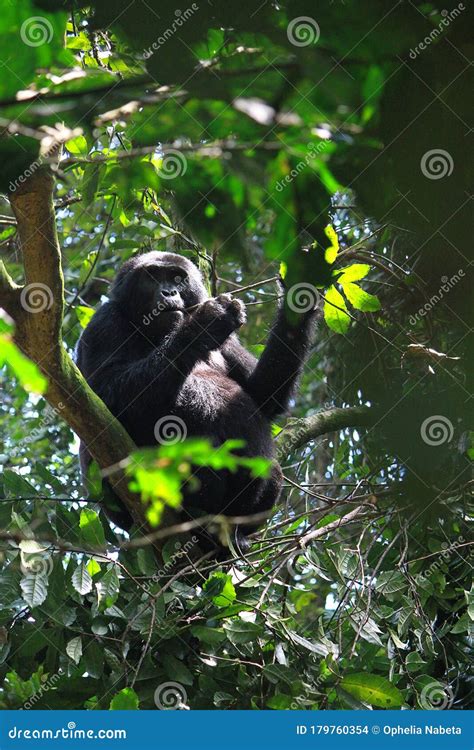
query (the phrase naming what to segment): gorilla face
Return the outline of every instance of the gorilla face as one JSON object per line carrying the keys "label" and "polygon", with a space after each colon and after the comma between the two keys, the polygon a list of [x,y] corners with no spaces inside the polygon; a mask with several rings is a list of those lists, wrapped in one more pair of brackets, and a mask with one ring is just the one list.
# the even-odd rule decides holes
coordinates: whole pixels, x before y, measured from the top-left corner
{"label": "gorilla face", "polygon": [[138,326],[163,333],[173,327],[187,314],[186,310],[209,298],[198,270],[189,260],[178,255],[153,251],[133,258],[126,262],[120,271],[112,287],[110,298],[119,305],[121,312]]}

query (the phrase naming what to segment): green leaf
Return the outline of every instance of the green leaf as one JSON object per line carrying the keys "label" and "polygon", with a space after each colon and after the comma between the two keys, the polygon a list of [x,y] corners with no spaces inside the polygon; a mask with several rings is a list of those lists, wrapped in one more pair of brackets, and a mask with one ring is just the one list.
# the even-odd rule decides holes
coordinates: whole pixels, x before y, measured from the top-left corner
{"label": "green leaf", "polygon": [[377,675],[366,673],[355,673],[344,677],[340,684],[341,688],[357,699],[363,702],[377,707],[386,708],[398,708],[403,704],[404,700],[401,692],[385,678]]}
{"label": "green leaf", "polygon": [[407,581],[404,575],[399,571],[384,571],[378,575],[376,583],[376,590],[380,593],[388,595],[401,591],[407,588]]}
{"label": "green leaf", "polygon": [[131,688],[124,688],[113,697],[109,705],[110,710],[139,710],[139,698],[135,691]]}
{"label": "green leaf", "polygon": [[77,664],[78,664],[82,656],[82,640],[81,636],[77,636],[70,640],[66,645],[66,652],[69,657]]}
{"label": "green leaf", "polygon": [[97,584],[98,600],[98,605],[101,612],[110,607],[114,604],[118,597],[120,582],[115,567],[111,566],[105,573]]}
{"label": "green leaf", "polygon": [[[343,286],[344,293],[351,304],[357,309],[366,312],[374,312],[380,309],[381,305],[379,300],[375,295],[370,294],[354,283],[344,283]],[[342,283],[340,278],[338,283]]]}
{"label": "green leaf", "polygon": [[203,589],[207,596],[211,598],[214,604],[219,607],[226,607],[233,603],[236,597],[236,592],[232,582],[231,576],[221,572],[214,572],[204,584]]}
{"label": "green leaf", "polygon": [[336,231],[334,229],[331,225],[328,225],[324,231],[331,243],[325,250],[325,259],[327,263],[332,264],[334,263],[337,257],[339,250],[339,243]]}
{"label": "green leaf", "polygon": [[89,593],[92,589],[92,578],[85,562],[83,560],[79,565],[74,572],[72,576],[72,584],[75,590],[82,595]]}
{"label": "green leaf", "polygon": [[325,294],[324,317],[328,327],[338,334],[345,334],[349,328],[350,324],[350,318],[347,312],[347,308],[344,299],[333,284],[327,290]]}
{"label": "green leaf", "polygon": [[370,265],[366,264],[353,264],[343,268],[342,273],[338,278],[338,283],[343,285],[348,282],[351,282],[363,279],[367,275],[370,270]]}
{"label": "green leaf", "polygon": [[226,639],[226,634],[224,630],[206,626],[195,626],[191,629],[191,633],[200,640],[205,643],[212,644],[222,643],[221,642]]}
{"label": "green leaf", "polygon": [[82,328],[86,327],[95,313],[94,308],[80,305],[75,307],[75,311],[80,324]]}
{"label": "green leaf", "polygon": [[81,510],[80,519],[80,530],[82,540],[92,547],[99,548],[105,548],[105,536],[102,524],[97,513],[90,509],[86,508]]}
{"label": "green leaf", "polygon": [[162,659],[163,668],[170,679],[171,679],[185,685],[192,685],[194,680],[193,675],[183,662],[178,659],[174,656],[170,654],[163,654]]}
{"label": "green leaf", "polygon": [[38,574],[28,574],[22,578],[20,584],[22,591],[23,598],[28,605],[32,608],[39,606],[46,600],[48,587],[48,579],[46,576]]}
{"label": "green leaf", "polygon": [[262,630],[260,626],[253,623],[244,621],[240,619],[234,619],[224,625],[224,628],[227,634],[228,639],[235,645],[252,642],[254,642],[258,636],[262,634]]}
{"label": "green leaf", "polygon": [[40,371],[36,364],[26,357],[15,344],[8,334],[0,335],[0,366],[6,364],[10,369],[19,382],[26,391],[41,394],[45,392],[47,385],[47,381]]}

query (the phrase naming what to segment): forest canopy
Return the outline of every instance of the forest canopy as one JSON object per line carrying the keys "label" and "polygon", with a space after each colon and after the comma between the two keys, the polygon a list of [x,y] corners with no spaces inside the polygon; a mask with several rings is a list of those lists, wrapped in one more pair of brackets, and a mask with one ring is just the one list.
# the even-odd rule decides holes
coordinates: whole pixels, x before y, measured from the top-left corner
{"label": "forest canopy", "polygon": [[[0,708],[52,709],[209,709],[468,708],[472,700],[469,665],[474,612],[470,518],[472,444],[469,369],[472,356],[471,199],[472,164],[467,157],[472,13],[464,3],[378,0],[189,3],[142,1],[3,0],[0,4],[0,420]],[[318,306],[317,333],[290,416],[276,420],[272,430],[284,477],[283,496],[243,556],[231,546],[219,562],[200,550],[192,529],[175,526],[183,487],[198,466],[236,470],[235,444],[214,452],[206,441],[171,429],[154,449],[138,452],[126,431],[84,381],[72,360],[77,339],[107,296],[118,269],[130,256],[152,250],[176,252],[197,263],[212,296],[229,291],[245,303],[248,319],[240,338],[255,355],[260,355],[279,299],[279,276],[290,291],[287,316]],[[136,523],[130,536],[113,526],[103,511],[102,477],[107,476]],[[79,474],[78,439],[94,447],[88,495]],[[214,531],[228,542],[231,521],[215,518]],[[265,472],[264,462],[254,459],[251,470]]]}

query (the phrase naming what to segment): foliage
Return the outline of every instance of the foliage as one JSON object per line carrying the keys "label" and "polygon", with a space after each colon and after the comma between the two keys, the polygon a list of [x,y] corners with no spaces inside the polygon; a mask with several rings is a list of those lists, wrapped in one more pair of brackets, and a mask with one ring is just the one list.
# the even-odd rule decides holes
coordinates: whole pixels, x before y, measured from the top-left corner
{"label": "foliage", "polygon": [[[13,281],[23,283],[19,238],[7,197],[32,172],[51,164],[56,172],[55,206],[65,281],[64,347],[70,354],[121,263],[138,250],[179,250],[195,260],[208,275],[212,293],[252,286],[240,293],[250,316],[241,338],[258,354],[281,290],[271,282],[282,264],[289,317],[289,291],[303,288],[325,309],[292,415],[300,419],[323,408],[369,405],[377,417],[369,430],[344,429],[316,438],[283,458],[286,485],[283,499],[249,551],[217,562],[199,553],[195,537],[167,536],[161,564],[138,531],[130,538],[109,524],[96,498],[87,500],[78,478],[77,439],[44,397],[45,380],[14,344],[10,319],[0,319],[1,404],[0,566],[0,705],[4,708],[174,708],[259,709],[467,707],[470,702],[469,649],[474,613],[469,552],[468,457],[474,452],[468,427],[466,374],[469,355],[469,165],[465,155],[469,10],[453,15],[454,3],[332,2],[209,3],[190,14],[175,3],[65,3],[60,0],[21,0],[3,4],[0,22],[0,191],[0,247]],[[214,452],[204,440],[178,442],[134,457],[130,471],[149,503],[151,521],[158,523],[164,504],[179,505],[182,481],[191,478],[194,466],[241,466],[237,444]],[[291,35],[294,19],[311,19],[310,39]],[[275,428],[276,445],[288,426],[283,419]],[[441,161],[441,173],[430,159],[434,150]],[[54,146],[65,144],[58,164]],[[258,461],[247,468],[265,471]]]}

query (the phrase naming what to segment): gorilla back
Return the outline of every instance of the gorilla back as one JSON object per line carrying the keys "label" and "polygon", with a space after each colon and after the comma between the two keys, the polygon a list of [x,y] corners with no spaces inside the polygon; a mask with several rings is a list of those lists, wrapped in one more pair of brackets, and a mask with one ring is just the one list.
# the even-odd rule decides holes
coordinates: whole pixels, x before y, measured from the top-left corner
{"label": "gorilla back", "polygon": [[[153,446],[160,442],[168,420],[179,419],[187,436],[207,436],[217,447],[230,437],[245,440],[244,456],[274,458],[270,422],[286,409],[305,358],[315,312],[304,313],[296,326],[290,326],[281,307],[262,356],[258,362],[240,343],[235,332],[245,323],[245,305],[226,294],[209,299],[198,269],[187,258],[171,253],[151,252],[128,260],[120,270],[112,286],[110,298],[93,317],[80,338],[77,348],[77,364],[92,388],[122,423],[138,446]],[[234,474],[207,469],[196,472],[200,488],[192,492],[185,489],[183,508],[185,512],[246,516],[269,510],[278,499],[281,485],[281,470],[276,463],[269,479],[251,479],[247,470],[240,470]],[[112,520],[124,528],[131,526],[127,511],[116,513],[106,508]],[[84,473],[90,461],[87,446],[81,445],[81,464]],[[249,523],[244,529],[248,532],[258,527]]]}

